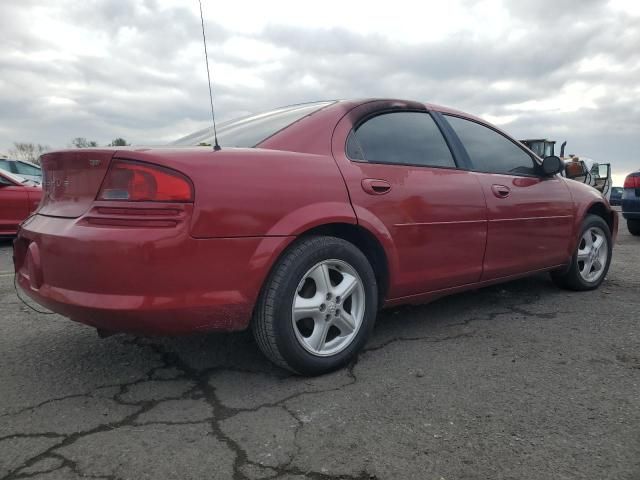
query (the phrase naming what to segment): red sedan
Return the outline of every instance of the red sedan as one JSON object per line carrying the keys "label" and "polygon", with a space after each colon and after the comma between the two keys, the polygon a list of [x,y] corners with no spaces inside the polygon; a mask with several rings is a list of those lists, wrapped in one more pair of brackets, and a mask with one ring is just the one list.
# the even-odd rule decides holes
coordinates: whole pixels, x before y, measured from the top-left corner
{"label": "red sedan", "polygon": [[36,215],[23,224],[14,247],[19,284],[35,301],[71,319],[108,332],[167,334],[251,328],[262,351],[275,363],[302,374],[318,374],[344,365],[365,343],[380,307],[428,301],[437,297],[548,270],[561,287],[577,290],[596,289],[607,275],[619,219],[596,189],[561,177],[562,162],[556,157],[541,159],[504,132],[471,115],[435,105],[399,100],[324,101],[287,107],[219,125],[218,134],[222,150],[193,145],[214,143],[210,129],[186,137],[169,148],[72,150],[49,153],[42,158],[47,194]]}
{"label": "red sedan", "polygon": [[36,183],[31,181],[4,171],[0,169],[0,237],[16,236],[20,223],[28,217],[37,207],[41,199],[42,194],[42,190]]}

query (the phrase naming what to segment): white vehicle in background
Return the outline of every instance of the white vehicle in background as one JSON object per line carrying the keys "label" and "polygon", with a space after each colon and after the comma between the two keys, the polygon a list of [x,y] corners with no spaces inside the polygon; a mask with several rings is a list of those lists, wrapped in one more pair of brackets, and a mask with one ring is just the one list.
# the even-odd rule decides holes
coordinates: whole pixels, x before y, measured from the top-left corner
{"label": "white vehicle in background", "polygon": [[41,185],[42,181],[42,174],[41,167],[36,164],[27,161],[11,159],[5,156],[0,156],[0,170],[2,170],[10,173],[30,180]]}
{"label": "white vehicle in background", "polygon": [[605,198],[610,199],[612,186],[611,167],[609,163],[603,164],[587,157],[579,157],[575,155],[571,155],[565,159],[565,171],[564,175],[568,178],[570,178],[592,186],[601,192]]}
{"label": "white vehicle in background", "polygon": [[[565,170],[562,174],[566,177],[591,186],[600,191],[607,200],[610,198],[612,185],[612,175],[610,163],[600,163],[590,158],[571,154],[565,158],[564,153],[566,141],[561,144],[560,158],[565,162]],[[554,155],[555,145],[556,142],[545,139],[528,139],[520,141],[526,146],[540,157],[543,158],[547,156]]]}

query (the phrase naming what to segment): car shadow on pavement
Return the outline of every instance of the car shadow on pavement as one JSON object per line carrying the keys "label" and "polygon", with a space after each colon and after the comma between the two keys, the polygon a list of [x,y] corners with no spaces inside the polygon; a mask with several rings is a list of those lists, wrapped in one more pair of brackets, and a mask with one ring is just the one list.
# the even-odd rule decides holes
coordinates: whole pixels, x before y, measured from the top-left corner
{"label": "car shadow on pavement", "polygon": [[[545,295],[563,295],[552,283],[547,275],[539,275],[505,284],[449,296],[424,305],[395,307],[379,313],[375,329],[361,355],[374,351],[391,342],[403,339],[440,338],[458,334],[462,335],[469,334],[472,322],[480,320],[489,321],[501,315],[532,316],[545,319],[554,318],[558,312],[538,310],[534,303]],[[113,337],[115,341],[152,349],[175,367],[196,372],[223,370],[250,372],[271,375],[280,378],[292,375],[288,372],[272,365],[259,351],[250,331],[234,333],[221,333],[203,334],[180,337],[138,337],[123,335]]]}
{"label": "car shadow on pavement", "polygon": [[[90,328],[70,321],[62,317],[41,315],[19,306],[25,318],[33,322],[24,326],[30,351],[35,357],[32,365],[22,365],[25,374],[34,377],[44,389],[63,392],[59,372],[66,372],[78,389],[86,391],[118,385],[126,389],[128,385],[142,382],[180,379],[189,381],[205,390],[211,378],[235,376],[244,380],[261,378],[260,388],[274,387],[284,381],[306,385],[324,381],[299,377],[274,365],[262,355],[249,331],[233,333],[214,333],[175,337],[144,337],[125,334],[118,334],[102,339]],[[406,340],[413,341],[437,342],[454,338],[464,339],[481,333],[487,322],[510,315],[521,319],[529,317],[550,320],[557,316],[557,311],[544,311],[550,305],[537,305],[542,297],[567,294],[555,288],[546,274],[504,284],[446,297],[425,305],[400,307],[382,311],[378,317],[374,331],[363,351],[346,368],[325,376],[330,378],[343,377],[355,378],[353,371],[362,359],[380,355],[379,351],[392,343]],[[36,361],[38,357],[47,359],[44,365]]]}

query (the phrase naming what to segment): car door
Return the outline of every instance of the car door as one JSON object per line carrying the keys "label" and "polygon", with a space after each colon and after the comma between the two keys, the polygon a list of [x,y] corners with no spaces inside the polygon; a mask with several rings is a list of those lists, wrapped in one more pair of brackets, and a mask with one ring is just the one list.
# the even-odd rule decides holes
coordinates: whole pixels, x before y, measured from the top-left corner
{"label": "car door", "polygon": [[395,267],[391,274],[389,300],[476,282],[480,278],[486,239],[486,206],[480,186],[472,173],[458,168],[453,155],[434,118],[422,106],[422,111],[384,111],[384,101],[377,106],[368,104],[345,117],[334,133],[333,152],[345,179],[358,221],[388,239],[388,245]]}
{"label": "car door", "polygon": [[488,207],[488,230],[487,245],[482,280],[489,280],[564,264],[568,261],[573,225],[573,202],[565,182],[560,176],[544,177],[531,155],[515,141],[489,126],[474,120],[452,115],[444,115],[460,140],[482,187]]}
{"label": "car door", "polygon": [[24,187],[15,183],[0,173],[0,234],[14,234],[17,230],[19,224],[28,216],[30,208],[28,193]]}

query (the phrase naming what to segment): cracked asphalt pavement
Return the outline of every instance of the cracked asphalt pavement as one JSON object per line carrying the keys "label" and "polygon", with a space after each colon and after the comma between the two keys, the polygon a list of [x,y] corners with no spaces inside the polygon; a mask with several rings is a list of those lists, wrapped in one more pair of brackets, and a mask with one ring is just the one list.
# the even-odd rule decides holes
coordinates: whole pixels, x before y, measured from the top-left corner
{"label": "cracked asphalt pavement", "polygon": [[94,330],[56,315],[41,315],[24,306],[14,294],[10,243],[0,241],[0,479],[261,479],[270,478],[289,479],[640,479],[640,238],[631,237],[622,224],[609,276],[598,292],[576,293],[556,289],[545,275],[442,299],[427,306],[399,308],[382,313],[366,349],[349,368],[317,378],[298,378],[271,365],[259,352],[249,333],[204,335],[175,338],[147,338],[119,335],[100,340]]}

